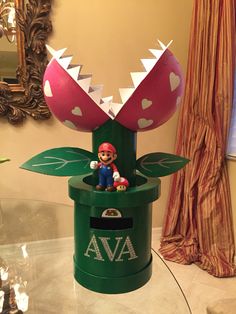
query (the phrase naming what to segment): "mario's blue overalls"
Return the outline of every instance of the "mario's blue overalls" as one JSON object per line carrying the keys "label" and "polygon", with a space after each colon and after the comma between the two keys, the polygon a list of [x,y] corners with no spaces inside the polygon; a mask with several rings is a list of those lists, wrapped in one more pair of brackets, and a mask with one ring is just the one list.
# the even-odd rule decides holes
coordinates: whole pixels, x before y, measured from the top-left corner
{"label": "mario's blue overalls", "polygon": [[113,164],[105,165],[101,163],[100,162],[99,169],[99,185],[106,187],[109,186],[113,186],[114,181],[113,176]]}

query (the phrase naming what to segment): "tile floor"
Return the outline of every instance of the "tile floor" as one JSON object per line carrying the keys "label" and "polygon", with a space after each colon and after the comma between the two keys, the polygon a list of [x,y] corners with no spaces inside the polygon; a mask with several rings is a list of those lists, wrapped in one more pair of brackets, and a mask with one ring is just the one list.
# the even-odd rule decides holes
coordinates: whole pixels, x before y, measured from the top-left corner
{"label": "tile floor", "polygon": [[[193,314],[207,314],[206,310],[207,306],[221,299],[225,299],[236,298],[236,277],[230,278],[217,278],[210,275],[205,271],[202,270],[194,264],[190,265],[182,265],[172,262],[164,261],[168,266],[180,285],[185,295],[190,307]],[[158,251],[160,242],[160,229],[153,229],[153,237],[152,246],[154,250]],[[236,314],[236,307],[235,312]]]}

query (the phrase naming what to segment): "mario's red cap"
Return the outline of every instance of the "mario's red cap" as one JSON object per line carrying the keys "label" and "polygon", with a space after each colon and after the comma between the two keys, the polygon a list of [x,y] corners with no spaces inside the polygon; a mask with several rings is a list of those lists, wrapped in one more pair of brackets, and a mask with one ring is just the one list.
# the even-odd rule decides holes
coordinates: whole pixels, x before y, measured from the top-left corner
{"label": "mario's red cap", "polygon": [[107,142],[105,142],[101,144],[98,149],[98,152],[102,152],[103,151],[107,152],[116,153],[116,151],[115,147],[111,144]]}

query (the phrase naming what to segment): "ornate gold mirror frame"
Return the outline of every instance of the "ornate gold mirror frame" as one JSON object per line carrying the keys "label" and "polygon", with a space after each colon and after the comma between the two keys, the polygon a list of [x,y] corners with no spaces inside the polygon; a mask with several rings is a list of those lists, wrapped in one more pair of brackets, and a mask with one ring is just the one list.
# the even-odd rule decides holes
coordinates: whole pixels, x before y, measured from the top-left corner
{"label": "ornate gold mirror frame", "polygon": [[42,85],[42,80],[45,69],[48,62],[45,44],[48,36],[52,30],[51,22],[49,18],[51,9],[52,0],[27,0],[27,4],[25,4],[25,0],[15,0],[16,10],[17,34],[17,46],[19,61],[19,65],[16,71],[16,77],[18,80],[19,84],[8,84],[0,81],[0,116],[7,118],[10,123],[15,124],[23,122],[26,117],[30,116],[36,120],[40,120],[49,118],[51,114],[44,100]]}

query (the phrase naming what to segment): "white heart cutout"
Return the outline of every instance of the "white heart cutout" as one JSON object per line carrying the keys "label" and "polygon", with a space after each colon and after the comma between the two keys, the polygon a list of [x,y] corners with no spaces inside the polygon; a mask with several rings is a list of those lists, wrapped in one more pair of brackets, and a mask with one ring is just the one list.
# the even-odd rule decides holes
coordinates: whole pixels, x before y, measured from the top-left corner
{"label": "white heart cutout", "polygon": [[82,116],[82,112],[80,108],[81,107],[76,106],[78,107],[74,107],[73,111],[72,109],[72,114],[76,116]]}
{"label": "white heart cutout", "polygon": [[74,123],[68,120],[65,120],[63,123],[64,125],[72,129],[77,130],[77,128],[74,124]]}
{"label": "white heart cutout", "polygon": [[44,93],[46,97],[53,97],[52,90],[51,92],[50,82],[47,80],[46,79],[44,86]]}
{"label": "white heart cutout", "polygon": [[142,99],[142,104],[141,102],[142,106],[143,111],[144,110],[148,108],[152,105],[152,101],[145,98],[146,99]]}
{"label": "white heart cutout", "polygon": [[138,125],[140,129],[142,129],[148,127],[153,124],[153,120],[148,120],[144,118],[142,118],[138,120]]}
{"label": "white heart cutout", "polygon": [[172,71],[169,76],[170,85],[172,93],[180,84],[180,77],[174,73]]}

